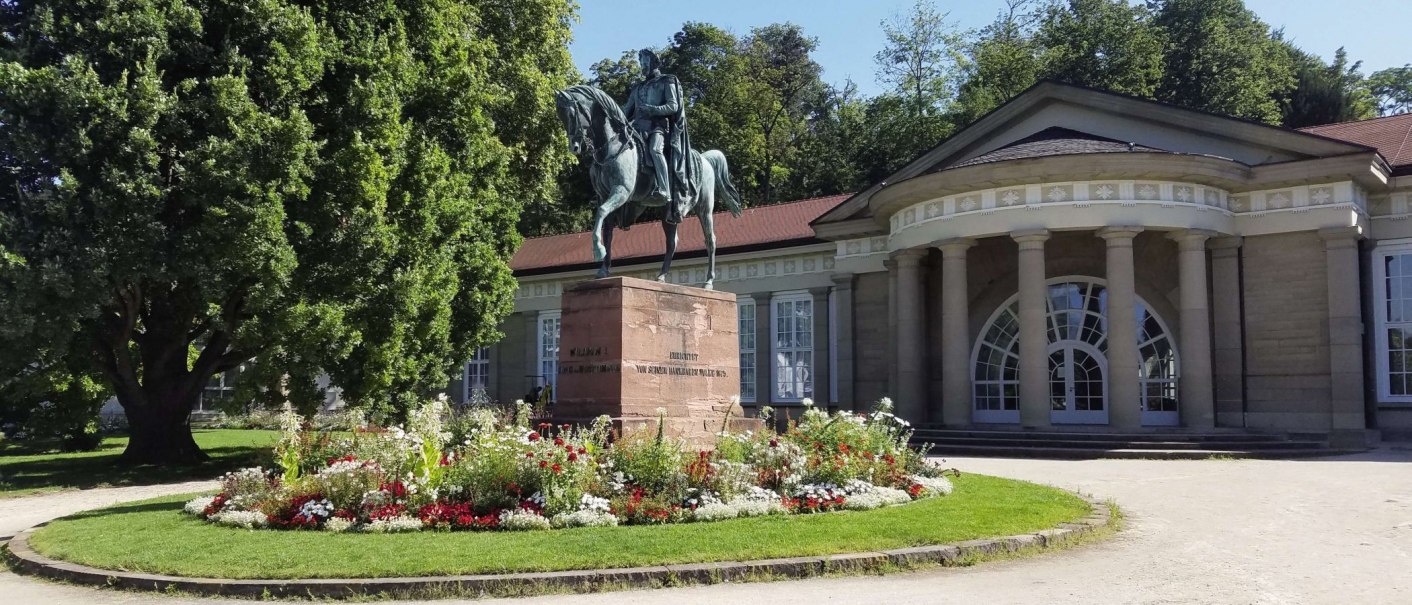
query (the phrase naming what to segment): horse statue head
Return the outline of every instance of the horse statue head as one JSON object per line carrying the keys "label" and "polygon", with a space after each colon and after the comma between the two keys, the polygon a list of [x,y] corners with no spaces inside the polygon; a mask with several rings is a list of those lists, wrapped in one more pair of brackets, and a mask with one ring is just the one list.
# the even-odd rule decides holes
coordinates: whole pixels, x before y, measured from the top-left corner
{"label": "horse statue head", "polygon": [[587,107],[584,97],[571,93],[573,88],[554,92],[557,115],[565,127],[569,142],[570,151],[575,155],[581,155],[590,148],[592,144],[589,138],[589,129],[591,122],[591,108]]}

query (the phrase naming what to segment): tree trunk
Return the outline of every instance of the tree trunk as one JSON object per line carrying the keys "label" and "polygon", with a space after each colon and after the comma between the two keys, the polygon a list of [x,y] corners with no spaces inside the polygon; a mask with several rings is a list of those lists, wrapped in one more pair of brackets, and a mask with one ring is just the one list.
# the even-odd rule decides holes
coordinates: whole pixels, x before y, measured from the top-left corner
{"label": "tree trunk", "polygon": [[198,463],[209,458],[196,443],[190,429],[189,416],[197,394],[176,394],[159,401],[150,401],[148,406],[124,406],[129,425],[130,440],[120,459],[122,463],[135,465],[140,464],[171,465]]}

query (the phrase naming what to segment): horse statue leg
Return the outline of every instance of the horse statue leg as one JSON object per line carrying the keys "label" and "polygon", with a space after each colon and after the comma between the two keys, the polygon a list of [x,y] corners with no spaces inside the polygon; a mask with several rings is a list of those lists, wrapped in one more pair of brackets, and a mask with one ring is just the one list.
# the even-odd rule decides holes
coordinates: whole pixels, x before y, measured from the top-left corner
{"label": "horse statue leg", "polygon": [[603,232],[603,241],[605,249],[605,253],[597,277],[601,278],[606,277],[610,274],[611,265],[612,243],[616,227],[613,225],[607,225],[606,231]]}
{"label": "horse statue leg", "polygon": [[[597,275],[598,278],[608,277],[609,261],[608,263],[609,250],[605,242],[604,228],[606,219],[613,212],[628,202],[631,192],[626,186],[614,186],[605,202],[600,206],[595,214],[594,224],[592,234],[594,257],[595,261],[603,263]],[[608,225],[608,234],[606,240],[610,242],[613,225]]]}
{"label": "horse statue leg", "polygon": [[657,278],[657,282],[666,282],[677,244],[678,224],[672,224],[663,220],[663,225],[666,247],[661,271]]}

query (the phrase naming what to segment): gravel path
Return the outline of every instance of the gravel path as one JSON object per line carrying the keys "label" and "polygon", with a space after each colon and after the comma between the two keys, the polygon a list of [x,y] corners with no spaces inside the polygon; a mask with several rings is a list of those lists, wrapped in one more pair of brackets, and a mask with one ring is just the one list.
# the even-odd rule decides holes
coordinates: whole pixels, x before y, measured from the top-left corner
{"label": "gravel path", "polygon": [[[1062,461],[956,458],[947,463],[967,471],[1033,480],[1116,500],[1128,515],[1128,529],[1112,541],[1028,559],[876,577],[851,577],[477,602],[525,605],[558,602],[615,604],[655,603],[790,604],[907,602],[924,603],[1223,604],[1412,603],[1412,446],[1403,445],[1360,455],[1314,460],[1274,461],[1240,460],[1188,461]],[[108,503],[200,488],[201,484],[110,489],[0,501],[0,533],[12,532],[47,518]],[[151,595],[98,591],[48,583],[0,572],[0,603],[197,603]]]}

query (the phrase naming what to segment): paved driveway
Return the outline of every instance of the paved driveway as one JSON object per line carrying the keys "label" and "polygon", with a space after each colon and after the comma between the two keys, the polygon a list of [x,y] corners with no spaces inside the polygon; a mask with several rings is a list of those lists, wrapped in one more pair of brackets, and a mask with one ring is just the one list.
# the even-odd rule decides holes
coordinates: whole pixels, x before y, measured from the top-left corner
{"label": "paved driveway", "polygon": [[[1110,542],[1021,560],[875,577],[853,577],[492,601],[521,605],[564,602],[591,604],[672,603],[769,604],[874,603],[1273,604],[1412,604],[1412,447],[1388,447],[1363,455],[1299,461],[1058,461],[956,458],[947,463],[967,471],[1027,479],[1115,499],[1128,515],[1128,529]],[[145,603],[157,597],[56,585],[0,572],[0,603]],[[113,501],[116,490],[95,491],[0,502],[0,534],[20,528],[36,519]],[[182,602],[160,597],[161,604]]]}

